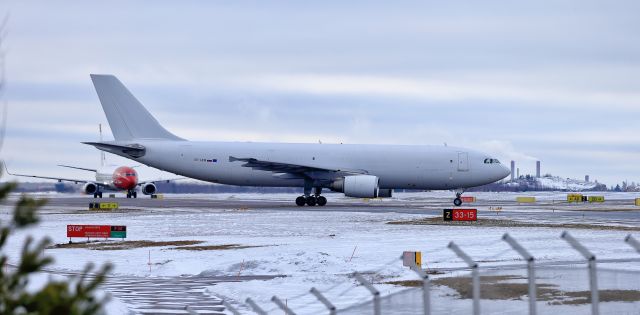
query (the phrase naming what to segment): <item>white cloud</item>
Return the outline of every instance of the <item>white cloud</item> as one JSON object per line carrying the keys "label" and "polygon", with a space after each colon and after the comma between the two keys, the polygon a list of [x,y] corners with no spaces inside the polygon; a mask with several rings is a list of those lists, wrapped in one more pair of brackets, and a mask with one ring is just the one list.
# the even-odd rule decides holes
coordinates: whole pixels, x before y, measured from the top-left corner
{"label": "white cloud", "polygon": [[475,100],[494,101],[509,107],[513,102],[534,104],[538,107],[567,107],[576,108],[608,106],[629,111],[640,111],[640,92],[617,92],[585,90],[574,90],[550,87],[515,85],[509,82],[469,82],[450,80],[419,79],[406,77],[396,77],[380,75],[300,74],[288,74],[286,75],[267,75],[259,77],[252,81],[243,80],[244,84],[252,84],[259,88],[284,92],[336,95],[351,95],[373,97],[379,96],[442,102]]}

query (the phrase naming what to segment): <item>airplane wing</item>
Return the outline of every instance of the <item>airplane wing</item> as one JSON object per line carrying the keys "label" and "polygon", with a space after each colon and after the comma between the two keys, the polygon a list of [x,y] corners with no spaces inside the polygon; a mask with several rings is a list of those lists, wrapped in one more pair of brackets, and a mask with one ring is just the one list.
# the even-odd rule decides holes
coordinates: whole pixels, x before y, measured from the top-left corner
{"label": "airplane wing", "polygon": [[76,183],[76,184],[80,183],[84,183],[91,182],[99,186],[104,186],[103,184],[99,183],[95,183],[94,181],[81,179],[76,179],[57,177],[52,177],[42,176],[23,174],[10,173],[7,168],[5,163],[5,165],[4,165],[6,173],[9,175],[23,177],[39,178],[44,179],[56,180],[59,182],[65,181],[70,182]]}
{"label": "airplane wing", "polygon": [[136,185],[140,186],[151,183],[151,184],[160,183],[164,183],[162,182],[168,183],[172,181],[175,181],[187,179],[188,178],[182,177],[178,178],[162,179],[147,180],[143,181],[138,181],[140,182]]}
{"label": "airplane wing", "polygon": [[367,170],[357,170],[347,169],[329,168],[314,166],[288,163],[284,162],[268,161],[251,158],[239,158],[231,156],[229,158],[229,162],[233,162],[237,161],[246,162],[241,166],[251,168],[255,170],[268,171],[273,172],[275,177],[288,178],[308,178],[321,180],[324,179],[330,180],[339,177],[350,175],[368,174]]}
{"label": "airplane wing", "polygon": [[58,164],[57,166],[68,168],[76,169],[81,170],[93,172],[97,172],[97,170],[96,169],[92,169],[80,167],[66,165]]}

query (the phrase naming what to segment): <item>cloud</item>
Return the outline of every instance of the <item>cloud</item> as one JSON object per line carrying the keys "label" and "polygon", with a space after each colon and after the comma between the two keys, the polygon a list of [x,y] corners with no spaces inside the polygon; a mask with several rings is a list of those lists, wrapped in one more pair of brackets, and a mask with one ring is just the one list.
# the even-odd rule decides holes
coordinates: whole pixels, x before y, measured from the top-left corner
{"label": "cloud", "polygon": [[505,82],[468,82],[379,76],[316,74],[293,74],[289,75],[269,75],[261,77],[252,82],[243,81],[244,84],[252,83],[259,88],[284,92],[337,95],[348,95],[373,96],[447,102],[474,100],[496,101],[500,104],[509,104],[515,102],[533,104],[538,107],[568,107],[572,108],[599,107],[604,104],[629,111],[640,111],[640,92],[615,92],[584,90],[573,90],[550,87],[530,87],[523,85],[516,85]]}
{"label": "cloud", "polygon": [[498,140],[488,140],[472,146],[479,150],[493,154],[497,156],[503,157],[501,162],[505,164],[512,160],[525,162],[526,161],[535,161],[539,159],[526,153],[523,151],[516,149],[514,145],[510,141]]}

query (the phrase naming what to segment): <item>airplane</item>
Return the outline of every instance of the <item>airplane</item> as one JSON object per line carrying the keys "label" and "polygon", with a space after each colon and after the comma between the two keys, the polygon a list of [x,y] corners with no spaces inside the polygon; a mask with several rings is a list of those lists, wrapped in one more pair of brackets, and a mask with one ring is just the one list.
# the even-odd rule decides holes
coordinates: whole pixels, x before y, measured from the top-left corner
{"label": "airplane", "polygon": [[125,166],[105,166],[98,169],[94,169],[63,165],[57,166],[88,171],[95,173],[95,180],[74,179],[70,178],[52,177],[34,175],[10,173],[5,164],[5,170],[7,174],[14,176],[38,178],[56,180],[60,182],[64,181],[76,183],[84,183],[83,192],[90,195],[93,194],[93,198],[102,198],[104,191],[127,191],[127,198],[137,198],[136,186],[141,186],[141,192],[145,195],[152,195],[156,193],[157,189],[155,183],[166,180],[149,181],[145,182],[139,182],[139,178],[137,173],[133,167]]}
{"label": "airplane", "polygon": [[454,206],[462,205],[461,195],[466,188],[488,184],[502,179],[510,174],[510,170],[490,155],[470,149],[448,146],[407,145],[327,144],[228,142],[198,142],[185,140],[166,130],[114,75],[90,74],[93,84],[114,136],[114,141],[82,142],[105,152],[110,152],[149,166],[199,180],[232,185],[276,187],[301,187],[304,193],[294,201],[299,206],[325,206],[328,200],[321,195],[323,188],[339,192],[349,197],[366,198],[391,197],[394,189],[451,190],[455,192]]}
{"label": "airplane", "polygon": [[[152,195],[156,194],[157,190],[155,183],[162,182],[168,182],[175,179],[164,180],[164,179],[140,182],[138,175],[134,168],[135,167],[112,165],[105,166],[105,155],[103,150],[100,155],[100,168],[94,169],[65,165],[57,165],[63,167],[93,172],[95,173],[95,181],[32,175],[22,174],[13,174],[9,172],[6,164],[4,164],[6,173],[13,176],[28,177],[57,180],[59,182],[65,181],[77,183],[84,183],[83,192],[90,195],[93,194],[94,198],[103,198],[103,191],[127,191],[127,198],[137,198],[136,186],[141,186],[141,190],[144,195]],[[99,124],[100,141],[102,141],[102,125]]]}

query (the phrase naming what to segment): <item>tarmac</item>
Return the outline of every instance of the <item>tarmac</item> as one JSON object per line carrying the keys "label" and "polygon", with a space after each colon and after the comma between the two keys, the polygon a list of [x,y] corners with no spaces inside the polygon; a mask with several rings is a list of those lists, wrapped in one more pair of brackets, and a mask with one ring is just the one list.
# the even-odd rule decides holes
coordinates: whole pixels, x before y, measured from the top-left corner
{"label": "tarmac", "polygon": [[[235,195],[234,198],[220,199],[209,198],[205,195],[178,195],[174,197],[167,193],[162,199],[152,199],[147,196],[135,199],[121,198],[101,198],[95,199],[90,196],[56,197],[50,198],[42,214],[52,213],[89,212],[89,204],[93,202],[117,202],[120,208],[112,212],[130,211],[142,215],[146,212],[154,213],[189,212],[204,212],[214,210],[294,211],[359,212],[388,212],[412,214],[423,214],[427,216],[442,216],[443,209],[457,208],[452,205],[452,198],[408,199],[348,199],[340,197],[333,198],[332,194],[326,195],[329,201],[326,206],[300,207],[295,205],[293,200],[267,198],[262,200],[254,198],[242,198],[242,194]],[[519,203],[509,200],[478,200],[477,202],[464,204],[460,208],[471,208],[478,209],[478,218],[492,218],[498,215],[503,219],[565,223],[576,222],[583,223],[587,222],[620,224],[640,227],[640,207],[634,205],[633,200],[625,199],[621,200],[608,200],[603,203],[569,203],[563,200],[539,201],[535,203]]]}

